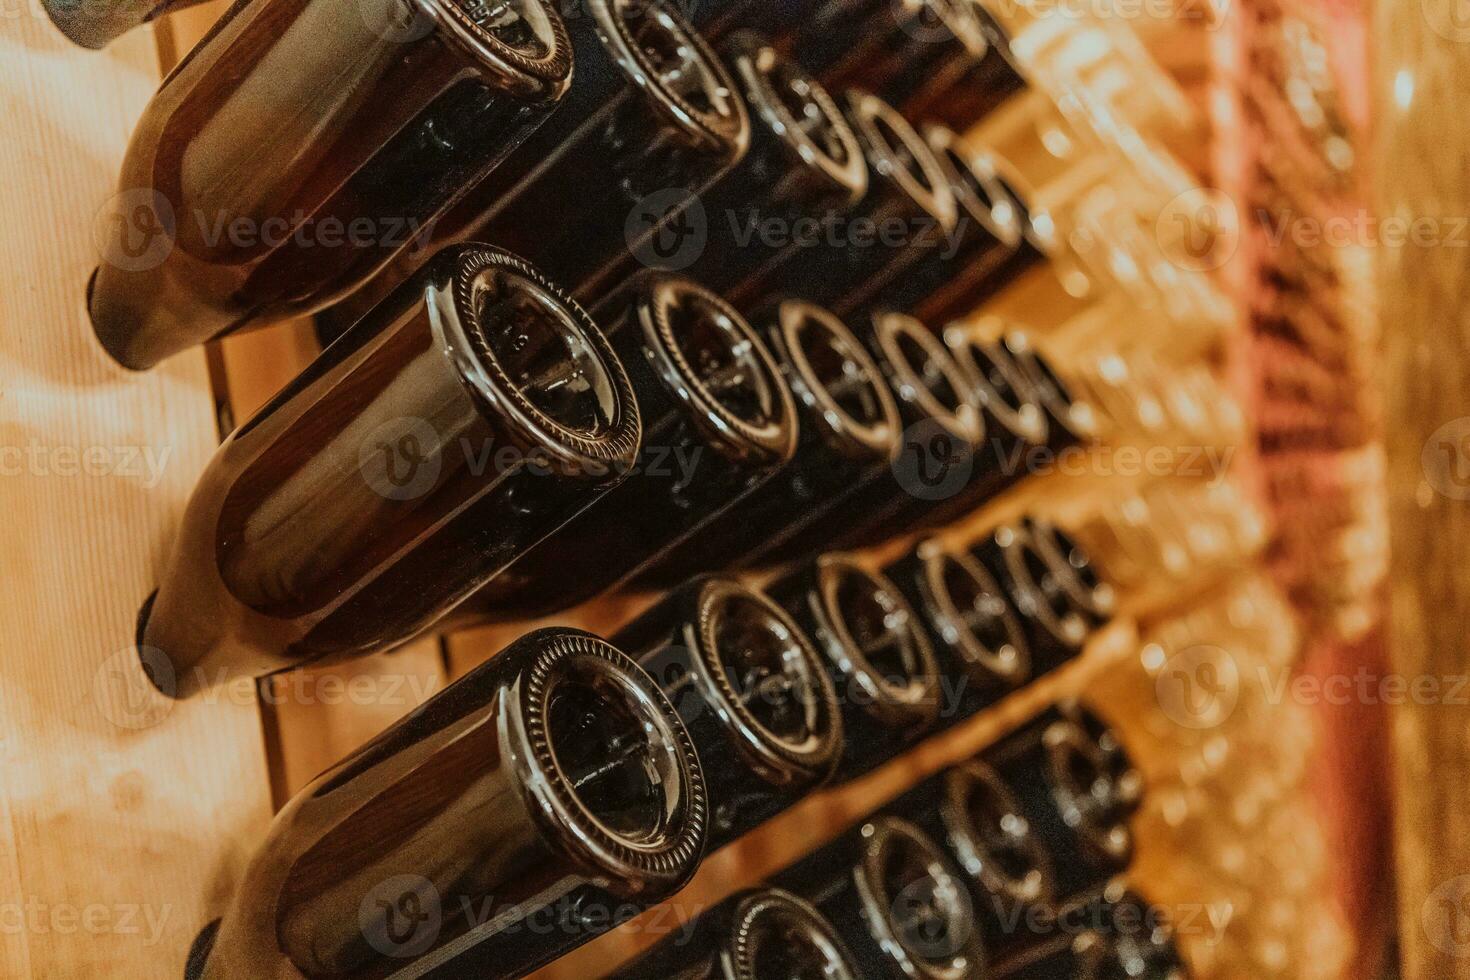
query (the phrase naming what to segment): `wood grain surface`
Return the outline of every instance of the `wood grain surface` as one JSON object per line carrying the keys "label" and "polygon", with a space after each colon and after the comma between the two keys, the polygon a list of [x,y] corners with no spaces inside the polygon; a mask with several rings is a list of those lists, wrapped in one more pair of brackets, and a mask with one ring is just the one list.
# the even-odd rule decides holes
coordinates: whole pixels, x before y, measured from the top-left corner
{"label": "wood grain surface", "polygon": [[0,969],[6,977],[177,979],[197,930],[219,912],[271,812],[259,710],[251,690],[177,704],[152,691],[132,646],[136,617],[166,555],[181,506],[217,440],[204,354],[193,351],[148,374],[130,374],[112,363],[94,340],[85,309],[86,284],[111,238],[93,231],[106,204],[131,127],[160,78],[153,37],[145,30],[100,55],[66,43],[34,5],[22,5],[0,18],[0,248],[8,266],[0,301],[0,575],[6,592],[0,615]]}

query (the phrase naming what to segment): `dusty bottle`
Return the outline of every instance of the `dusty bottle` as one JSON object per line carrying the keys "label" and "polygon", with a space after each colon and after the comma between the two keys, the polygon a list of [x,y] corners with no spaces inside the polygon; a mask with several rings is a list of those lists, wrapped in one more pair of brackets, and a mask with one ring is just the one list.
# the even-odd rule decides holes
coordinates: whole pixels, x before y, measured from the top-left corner
{"label": "dusty bottle", "polygon": [[564,609],[622,584],[655,574],[659,563],[699,529],[757,489],[791,459],[797,444],[796,412],[791,393],[765,345],[731,305],[685,277],[648,272],[593,311],[631,375],[643,417],[644,447],[626,480],[601,500],[595,512],[585,512],[539,545],[506,575],[500,576],[467,605],[466,614],[490,620],[513,621]]}
{"label": "dusty bottle", "polygon": [[1048,713],[983,752],[982,757],[1006,783],[1021,806],[1024,817],[1050,853],[1057,899],[1062,901],[1103,886],[1131,864],[1134,843],[1127,819],[1136,811],[1142,783],[1127,759],[1099,740],[1092,731],[1061,713]]}
{"label": "dusty bottle", "polygon": [[1083,927],[1055,928],[1045,937],[998,960],[993,975],[1000,980],[1186,980],[1193,975],[1175,942],[1175,931],[1166,913],[1119,882],[1111,883],[1103,894],[1058,911],[1067,923],[1084,923]]}
{"label": "dusty bottle", "polygon": [[836,100],[800,67],[760,35],[742,30],[721,45],[751,117],[751,145],[743,162],[709,189],[701,200],[707,236],[691,273],[709,287],[725,293],[782,257],[789,239],[798,229],[836,222],[863,199],[869,189],[869,170],[863,149]]}
{"label": "dusty bottle", "polygon": [[875,473],[885,472],[897,450],[901,431],[895,402],[880,371],[860,342],[833,313],[802,300],[785,300],[768,315],[762,333],[793,395],[799,418],[799,444],[791,461],[774,477],[701,529],[659,566],[656,585],[686,578],[694,569],[765,565],[814,555],[798,551],[800,543],[833,536],[833,523],[847,521],[846,504]]}
{"label": "dusty bottle", "polygon": [[1037,938],[1028,916],[1038,910],[1053,912],[1055,889],[1050,853],[1024,815],[1020,802],[994,770],[977,758],[942,773],[894,802],[891,811],[912,821],[946,849],[968,885],[982,939],[992,962],[1017,948],[1030,945]]}
{"label": "dusty bottle", "polygon": [[285,806],[248,869],[196,975],[203,980],[249,977],[265,980],[370,980],[391,976],[512,978],[523,975],[678,890],[693,873],[703,853],[707,797],[700,762],[671,704],[650,678],[626,656],[596,636],[569,630],[542,630],[523,637],[307,786]]}
{"label": "dusty bottle", "polygon": [[971,555],[951,549],[935,538],[921,541],[910,554],[884,569],[885,576],[900,588],[923,624],[946,678],[963,692],[940,723],[949,727],[992,705],[1030,679],[1030,652],[1022,625],[1010,608],[1003,590],[990,573]]}
{"label": "dusty bottle", "polygon": [[[643,261],[650,265],[678,262],[688,230],[683,211],[714,180],[739,161],[749,144],[750,122],[729,69],[682,15],[679,0],[591,0],[567,24],[576,66],[576,81],[552,116],[483,181],[462,197],[434,228],[435,241],[487,240],[529,258],[582,303],[591,305]],[[324,335],[345,326],[369,299],[353,296],[319,320]],[[369,285],[367,293],[390,287]]]}
{"label": "dusty bottle", "polygon": [[938,719],[944,693],[934,653],[915,613],[896,586],[881,575],[868,571],[848,555],[828,554],[770,585],[767,592],[790,613],[823,656],[841,705],[846,746],[835,778],[853,779],[886,761],[929,731]]}
{"label": "dusty bottle", "polygon": [[867,195],[844,212],[822,215],[812,228],[796,222],[777,238],[785,245],[774,257],[732,290],[731,299],[751,307],[791,294],[828,306],[841,315],[851,308],[854,296],[893,262],[904,262],[926,250],[947,248],[958,223],[957,203],[928,145],[903,116],[882,100],[864,91],[849,88],[841,97],[841,104],[869,168]]}
{"label": "dusty bottle", "polygon": [[206,40],[171,73],[145,112],[131,141],[102,237],[103,255],[88,298],[92,321],[103,347],[128,368],[145,369],[176,352],[238,330],[312,312],[359,286],[403,250],[426,247],[431,225],[461,192],[486,175],[545,118],[569,86],[573,63],[563,22],[543,0],[310,0],[259,0],[233,7]]}
{"label": "dusty bottle", "polygon": [[714,850],[773,817],[829,778],[842,755],[843,735],[841,714],[835,691],[818,651],[788,614],[768,598],[728,577],[701,577],[676,590],[612,637],[613,644],[629,653],[662,687],[674,704],[704,765],[719,777],[710,784],[709,850]]}
{"label": "dusty bottle", "polygon": [[1032,657],[1033,676],[1040,677],[1052,672],[1080,655],[1093,631],[1089,621],[1023,525],[1016,523],[997,527],[972,548],[972,553],[994,576],[1005,592],[1015,613],[1024,625]]}
{"label": "dusty bottle", "polygon": [[854,548],[892,537],[925,523],[926,516],[964,495],[968,487],[990,475],[975,451],[986,436],[971,382],[943,345],[925,325],[904,314],[880,313],[865,319],[867,345],[896,398],[904,430],[899,453],[890,468],[865,486],[849,510],[847,525],[829,542],[829,547]]}
{"label": "dusty bottle", "polygon": [[605,338],[585,312],[522,260],[484,245],[450,248],[355,327],[223,444],[192,494],[169,562],[140,630],[142,654],[160,688],[181,695],[229,676],[264,674],[312,662],[364,655],[400,643],[429,628],[466,596],[509,567],[544,537],[604,496],[636,460],[640,437],[639,413],[627,374]]}
{"label": "dusty bottle", "polygon": [[652,950],[610,976],[609,980],[825,980],[856,980],[864,974],[830,923],[806,901],[782,889],[765,887],[742,892],[701,915],[689,935],[664,940]]}
{"label": "dusty bottle", "polygon": [[865,823],[845,837],[776,879],[784,886],[808,899],[832,924],[868,977],[890,980],[937,980],[986,975],[986,958],[973,906],[960,873],[938,843],[905,819],[883,815]]}

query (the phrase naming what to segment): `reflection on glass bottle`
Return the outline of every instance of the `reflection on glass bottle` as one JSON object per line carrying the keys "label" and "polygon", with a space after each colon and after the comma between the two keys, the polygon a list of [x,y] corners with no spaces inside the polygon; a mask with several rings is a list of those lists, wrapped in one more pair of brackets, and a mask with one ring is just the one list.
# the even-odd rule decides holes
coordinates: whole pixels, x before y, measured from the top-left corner
{"label": "reflection on glass bottle", "polygon": [[1032,656],[1033,674],[1038,677],[1052,672],[1080,655],[1092,632],[1088,618],[1072,594],[1062,584],[1062,572],[1053,568],[1022,524],[1005,524],[992,531],[972,548],[973,555],[994,575],[1024,626]]}
{"label": "reflection on glass bottle", "polygon": [[1102,887],[1131,864],[1134,842],[1128,821],[1136,810],[1143,788],[1130,760],[1105,728],[1077,723],[1079,709],[1069,706],[1066,712],[1049,712],[984,751],[981,756],[1012,791],[1030,828],[1044,844],[1050,856],[1057,899],[1066,900]]}
{"label": "reflection on glass bottle", "polygon": [[828,921],[805,900],[778,888],[761,888],[742,892],[701,915],[690,935],[667,939],[643,956],[610,976],[609,980],[782,980],[856,980],[865,974]]}
{"label": "reflection on glass bottle", "polygon": [[668,556],[646,584],[661,585],[687,577],[697,569],[766,565],[813,557],[849,520],[849,503],[865,483],[886,471],[898,447],[901,430],[894,400],[881,373],[859,341],[833,313],[804,301],[787,299],[764,320],[764,336],[794,396],[799,418],[799,443],[793,458],[777,475],[733,505]]}
{"label": "reflection on glass bottle", "polygon": [[535,544],[608,492],[634,463],[640,440],[639,414],[628,377],[608,342],[584,311],[520,259],[486,246],[451,248],[368,316],[223,444],[190,498],[168,567],[140,632],[143,656],[163,690],[181,695],[236,674],[258,675],[308,663],[364,655],[402,642],[430,627],[459,601],[513,564]]}
{"label": "reflection on glass bottle", "polygon": [[839,99],[869,169],[867,194],[844,212],[812,216],[823,220],[800,222],[782,229],[780,252],[730,292],[732,299],[752,307],[790,293],[824,305],[841,314],[849,313],[853,296],[894,262],[904,262],[928,249],[946,249],[958,223],[957,205],[951,188],[927,144],[899,112],[871,93],[848,88]]}
{"label": "reflection on glass bottle", "polygon": [[848,555],[829,554],[773,583],[767,592],[789,612],[822,653],[842,706],[846,747],[836,778],[852,779],[885,762],[930,730],[938,720],[943,694],[936,657],[917,615],[894,584],[881,575],[868,571]]}
{"label": "reflection on glass bottle", "polygon": [[648,272],[593,310],[632,377],[644,423],[644,448],[627,480],[536,548],[508,574],[498,578],[466,605],[466,616],[511,622],[559,610],[650,574],[691,535],[757,489],[791,459],[797,445],[797,421],[792,395],[764,343],[732,306],[686,277]]}
{"label": "reflection on glass bottle", "polygon": [[544,630],[525,636],[311,783],[286,804],[249,867],[213,939],[198,980],[250,977],[272,980],[374,980],[390,976],[511,978],[522,976],[681,888],[702,858],[707,810],[704,777],[687,733],[664,694],[628,657],[595,636],[570,630]]}
{"label": "reflection on glass bottle", "polygon": [[951,726],[995,703],[1030,679],[1030,654],[1023,627],[1011,609],[1002,588],[980,562],[968,554],[950,549],[936,538],[920,542],[910,554],[884,569],[884,574],[900,588],[919,615],[950,685],[962,693],[941,723]]}
{"label": "reflection on glass bottle", "polygon": [[360,285],[404,250],[425,247],[432,225],[458,194],[487,174],[546,117],[571,83],[572,59],[564,25],[544,0],[505,0],[488,5],[459,0],[261,0],[232,7],[211,35],[170,74],[142,117],[125,159],[88,305],[102,345],[125,366],[145,370],[169,355],[234,331],[312,312]]}
{"label": "reflection on glass bottle", "polygon": [[614,645],[628,652],[666,691],[684,722],[704,766],[720,776],[710,785],[710,851],[736,838],[783,811],[830,776],[842,755],[842,720],[835,690],[817,650],[790,616],[768,598],[733,579],[713,576],[696,579],[673,592],[611,638]]}
{"label": "reflection on glass bottle", "polygon": [[797,64],[756,33],[740,31],[721,46],[735,76],[751,118],[751,147],[742,163],[708,190],[702,199],[707,238],[691,271],[710,288],[726,293],[781,258],[792,238],[839,219],[863,199],[869,188],[868,164],[861,146],[837,101]]}
{"label": "reflection on glass bottle", "polygon": [[[434,242],[491,241],[534,262],[578,300],[590,306],[638,265],[683,269],[685,254],[697,249],[701,210],[695,198],[744,155],[750,138],[750,122],[732,73],[685,18],[679,0],[591,0],[566,22],[576,66],[576,81],[551,117],[483,181],[463,195],[433,228]],[[424,258],[406,253],[370,285],[318,318],[318,334],[327,343]]]}
{"label": "reflection on glass bottle", "polygon": [[908,821],[890,815],[873,819],[777,878],[781,885],[809,900],[832,924],[869,976],[886,980],[934,979],[985,975],[986,958],[969,893],[959,872],[940,845]]}

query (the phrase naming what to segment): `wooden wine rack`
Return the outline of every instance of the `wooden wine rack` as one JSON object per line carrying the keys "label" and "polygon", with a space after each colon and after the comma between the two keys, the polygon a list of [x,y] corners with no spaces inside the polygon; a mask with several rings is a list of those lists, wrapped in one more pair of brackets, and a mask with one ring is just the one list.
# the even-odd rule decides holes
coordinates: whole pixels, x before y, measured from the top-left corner
{"label": "wooden wine rack", "polygon": [[[273,813],[295,790],[534,624],[422,640],[394,653],[176,703],[158,697],[141,673],[133,639],[138,608],[155,584],[184,501],[224,430],[248,416],[318,353],[308,326],[288,324],[173,357],[158,370],[136,375],[117,367],[94,341],[85,305],[87,278],[99,261],[94,224],[108,202],[130,130],[166,69],[208,30],[221,3],[182,12],[97,54],[72,48],[35,7],[0,21],[6,56],[0,68],[0,188],[7,273],[0,301],[0,455],[0,580],[8,590],[0,615],[5,639],[0,661],[0,973],[14,977],[178,980],[198,930],[221,913]],[[680,919],[783,866],[923,778],[967,756],[1049,704],[1135,657],[1138,623],[1126,615],[1099,636],[1083,659],[853,785],[815,795],[755,834],[714,855],[672,907]],[[655,931],[620,929],[538,974],[544,979],[593,977],[659,937]],[[1041,480],[987,507],[979,525],[997,523],[1032,506],[1065,507],[1068,489]],[[649,600],[617,597],[559,617],[557,621],[605,633],[629,619]]]}

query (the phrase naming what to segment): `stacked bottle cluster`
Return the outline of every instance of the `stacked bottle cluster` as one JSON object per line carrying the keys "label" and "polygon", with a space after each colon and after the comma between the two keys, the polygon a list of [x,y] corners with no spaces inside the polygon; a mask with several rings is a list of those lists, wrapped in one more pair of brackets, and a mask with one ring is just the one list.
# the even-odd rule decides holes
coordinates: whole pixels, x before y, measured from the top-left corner
{"label": "stacked bottle cluster", "polygon": [[[1085,541],[1037,512],[959,539],[970,515],[1037,472],[1025,460],[1089,445],[1104,423],[1151,437],[1152,416],[1117,393],[1137,384],[1067,370],[1017,317],[972,318],[978,309],[1044,300],[1077,336],[1084,283],[1120,283],[1124,238],[1087,250],[1063,233],[1052,195],[1011,158],[1048,134],[998,135],[1020,118],[1071,131],[1023,69],[1010,28],[978,1],[703,3],[691,15],[673,0],[590,0],[572,18],[542,0],[246,0],[168,78],[141,121],[123,165],[116,228],[153,221],[170,247],[147,257],[108,251],[86,298],[99,342],[120,364],[142,371],[191,346],[311,314],[324,352],[221,445],[186,507],[169,562],[138,617],[137,645],[150,679],[166,695],[379,653],[431,632],[548,617],[615,591],[662,596],[607,637],[560,627],[529,632],[314,781],[282,809],[223,918],[199,937],[189,969],[195,978],[517,977],[532,971],[678,892],[710,851],[741,838],[821,787],[853,781],[1076,660],[1120,605]],[[762,890],[742,894],[704,916],[690,938],[628,969],[632,976],[1182,977],[1168,923],[1125,883],[1142,783],[1107,726],[1068,703],[908,795]],[[1157,390],[1177,431],[1233,440],[1239,427],[1208,385],[1170,378]],[[52,11],[72,37],[95,46],[160,10],[104,4]],[[1153,266],[1149,296],[1180,297],[1191,317],[1215,299],[1203,285]],[[1087,75],[1141,118],[1165,110]],[[1092,72],[1079,46],[1055,40],[1068,71]],[[1097,365],[1148,366],[1131,351]]]}

